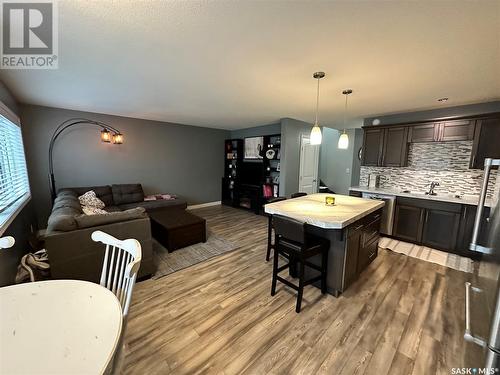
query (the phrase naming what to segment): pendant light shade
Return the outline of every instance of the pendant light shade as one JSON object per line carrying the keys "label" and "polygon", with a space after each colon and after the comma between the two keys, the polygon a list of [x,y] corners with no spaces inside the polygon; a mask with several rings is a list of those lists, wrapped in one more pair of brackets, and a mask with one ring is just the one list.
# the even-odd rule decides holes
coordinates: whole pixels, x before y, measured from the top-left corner
{"label": "pendant light shade", "polygon": [[310,144],[313,145],[320,145],[322,141],[322,133],[320,127],[319,128],[318,124],[315,124],[312,129],[311,131],[310,138]]}
{"label": "pendant light shade", "polygon": [[319,108],[319,83],[320,79],[324,77],[326,73],[322,72],[317,72],[313,74],[313,78],[317,79],[317,90],[316,113],[315,122],[311,131],[310,138],[310,144],[313,145],[320,145],[322,141],[322,134],[321,130],[319,126],[318,118]]}
{"label": "pendant light shade", "polygon": [[349,144],[349,140],[348,135],[344,130],[342,134],[340,136],[338,140],[338,148],[341,149],[348,149]]}
{"label": "pendant light shade", "polygon": [[[349,143],[349,137],[344,128],[343,132],[340,136],[338,142],[338,149],[348,149]],[[344,127],[346,126],[346,122],[347,106],[348,96],[353,93],[352,89],[347,89],[342,92],[345,96],[345,100],[344,121]]]}

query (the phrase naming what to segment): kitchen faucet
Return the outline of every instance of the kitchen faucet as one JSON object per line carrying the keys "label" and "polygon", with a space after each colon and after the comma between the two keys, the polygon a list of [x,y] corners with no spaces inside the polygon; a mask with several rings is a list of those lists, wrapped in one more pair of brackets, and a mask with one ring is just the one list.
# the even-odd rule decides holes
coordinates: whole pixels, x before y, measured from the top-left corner
{"label": "kitchen faucet", "polygon": [[436,186],[440,186],[439,182],[434,181],[430,183],[430,187],[428,192],[425,193],[428,195],[436,195],[435,191],[434,193],[434,189]]}

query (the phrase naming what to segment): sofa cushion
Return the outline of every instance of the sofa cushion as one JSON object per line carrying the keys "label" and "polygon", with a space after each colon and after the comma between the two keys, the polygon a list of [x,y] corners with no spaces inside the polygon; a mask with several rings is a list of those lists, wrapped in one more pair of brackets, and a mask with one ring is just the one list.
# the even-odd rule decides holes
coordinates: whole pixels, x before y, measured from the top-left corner
{"label": "sofa cushion", "polygon": [[78,196],[76,192],[70,189],[63,188],[65,189],[60,189],[57,194],[56,201],[58,198],[67,197],[76,197]]}
{"label": "sofa cushion", "polygon": [[136,208],[119,212],[115,212],[99,215],[79,215],[75,216],[76,223],[78,228],[85,228],[103,225],[118,222],[126,221],[141,218],[147,217],[146,213],[144,208],[138,207]]}
{"label": "sofa cushion", "polygon": [[113,201],[113,197],[111,187],[107,185],[103,186],[85,187],[67,188],[61,189],[58,194],[58,196],[61,192],[69,190],[74,192],[78,196],[80,196],[87,192],[91,190],[95,192],[96,196],[103,201],[106,206],[112,206],[114,205]]}
{"label": "sofa cushion", "polygon": [[53,210],[48,220],[47,230],[48,232],[59,231],[69,231],[77,229],[77,224],[75,218],[76,216],[81,214],[81,210],[70,207],[61,207]]}
{"label": "sofa cushion", "polygon": [[116,184],[111,187],[113,198],[115,205],[119,205],[138,202],[142,202],[144,199],[144,195],[143,190],[141,184]]}
{"label": "sofa cushion", "polygon": [[105,203],[96,196],[95,192],[91,190],[80,196],[78,198],[79,201],[82,206],[91,207],[101,209],[105,207]]}
{"label": "sofa cushion", "polygon": [[120,212],[123,210],[116,206],[107,206],[103,209],[109,213],[114,212]]}
{"label": "sofa cushion", "polygon": [[124,204],[117,206],[120,208],[126,210],[135,207],[142,207],[146,209],[146,211],[151,211],[157,209],[171,208],[182,209],[186,209],[187,205],[186,201],[182,199],[177,199],[173,200],[165,200],[145,201],[134,203]]}
{"label": "sofa cushion", "polygon": [[108,212],[100,208],[89,206],[83,205],[82,208],[83,214],[88,215],[95,215],[108,214]]}
{"label": "sofa cushion", "polygon": [[80,213],[82,212],[81,207],[79,201],[76,197],[76,195],[72,196],[64,195],[62,196],[58,196],[55,200],[52,209],[53,211],[60,208],[65,207],[69,207],[73,208],[79,212]]}

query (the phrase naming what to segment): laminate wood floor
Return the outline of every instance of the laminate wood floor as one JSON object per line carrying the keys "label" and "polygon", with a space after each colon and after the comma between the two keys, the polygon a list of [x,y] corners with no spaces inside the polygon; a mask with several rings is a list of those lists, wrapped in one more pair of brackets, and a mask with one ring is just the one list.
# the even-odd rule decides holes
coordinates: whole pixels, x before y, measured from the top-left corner
{"label": "laminate wood floor", "polygon": [[125,339],[128,347],[125,368],[125,374],[237,374],[417,374],[450,374],[451,368],[463,366],[464,283],[468,274],[381,249],[379,255],[356,283],[339,298],[322,294],[313,285],[305,288],[302,313],[294,313],[296,293],[279,283],[276,297],[270,297],[272,262],[265,262],[267,218],[244,211],[223,206],[197,209],[194,213],[207,219],[207,224],[214,233],[236,243],[239,249],[162,278],[138,283],[135,288]]}

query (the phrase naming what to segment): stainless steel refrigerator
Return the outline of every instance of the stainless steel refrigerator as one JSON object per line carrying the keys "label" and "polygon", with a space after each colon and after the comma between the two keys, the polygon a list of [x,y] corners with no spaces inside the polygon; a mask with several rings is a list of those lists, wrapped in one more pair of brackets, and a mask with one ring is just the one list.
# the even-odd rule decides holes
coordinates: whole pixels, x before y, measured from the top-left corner
{"label": "stainless steel refrigerator", "polygon": [[[480,196],[471,243],[470,250],[481,253],[480,261],[475,264],[474,272],[469,282],[465,283],[465,332],[464,337],[466,341],[465,352],[465,366],[478,369],[476,373],[496,374],[500,368],[500,202],[500,176],[498,176],[496,186],[489,186],[490,177],[492,168],[500,166],[500,159],[485,159],[485,165],[482,190]],[[485,205],[490,207],[490,213],[488,219],[484,220]],[[487,199],[488,190],[492,198]],[[485,236],[480,236],[480,232],[486,232]]]}

